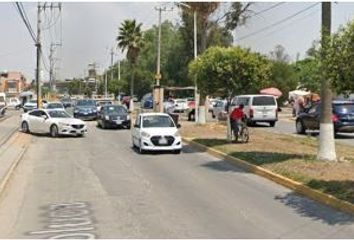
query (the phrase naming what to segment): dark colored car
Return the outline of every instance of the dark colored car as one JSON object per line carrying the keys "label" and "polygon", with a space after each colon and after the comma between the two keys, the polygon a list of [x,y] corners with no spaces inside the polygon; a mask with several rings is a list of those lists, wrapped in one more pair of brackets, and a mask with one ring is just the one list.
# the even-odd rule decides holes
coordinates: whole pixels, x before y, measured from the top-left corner
{"label": "dark colored car", "polygon": [[[333,113],[332,114],[332,122],[333,120],[335,134],[340,132],[345,133],[354,133],[354,101],[333,101],[332,104]],[[321,104],[318,103],[307,109],[297,117],[296,122],[296,129],[297,133],[301,134],[305,133],[307,129],[312,130],[318,130],[320,127],[320,108]]]}
{"label": "dark colored car", "polygon": [[131,121],[130,118],[129,113],[126,109],[126,108],[120,105],[104,105],[106,106],[102,106],[101,110],[98,116],[97,122],[98,126],[102,128],[115,127],[124,127],[128,129],[130,129],[131,125]]}
{"label": "dark colored car", "polygon": [[60,99],[60,102],[63,104],[64,108],[72,107],[72,102],[70,98],[64,98]]}
{"label": "dark colored car", "polygon": [[77,101],[74,110],[74,118],[78,118],[84,120],[96,120],[98,115],[97,112],[97,105],[95,100],[91,99],[83,99]]}
{"label": "dark colored car", "polygon": [[153,97],[151,93],[147,93],[149,94],[146,94],[142,97],[141,102],[141,108],[148,109],[152,109],[153,107]]}

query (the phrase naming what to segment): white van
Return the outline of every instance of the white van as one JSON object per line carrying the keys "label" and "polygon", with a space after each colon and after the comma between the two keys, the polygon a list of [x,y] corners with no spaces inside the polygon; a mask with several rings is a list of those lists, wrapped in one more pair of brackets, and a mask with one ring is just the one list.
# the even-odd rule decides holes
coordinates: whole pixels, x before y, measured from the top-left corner
{"label": "white van", "polygon": [[246,114],[248,123],[249,125],[253,125],[257,122],[267,122],[272,127],[274,127],[276,122],[278,119],[278,107],[277,102],[275,97],[270,95],[239,95],[234,98],[231,103],[231,107],[236,107],[243,103],[244,107],[244,113]]}

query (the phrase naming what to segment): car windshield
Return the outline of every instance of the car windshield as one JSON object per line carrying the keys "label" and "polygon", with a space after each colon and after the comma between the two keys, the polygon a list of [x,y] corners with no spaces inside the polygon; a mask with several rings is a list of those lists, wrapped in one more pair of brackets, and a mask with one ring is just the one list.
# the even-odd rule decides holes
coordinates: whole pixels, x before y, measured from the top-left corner
{"label": "car windshield", "polygon": [[50,109],[59,108],[63,108],[62,104],[58,103],[50,103],[52,104],[48,104],[47,108]]}
{"label": "car windshield", "polygon": [[336,104],[334,105],[335,111],[336,112],[342,114],[350,114],[348,113],[354,114],[354,103],[352,104]]}
{"label": "car windshield", "polygon": [[77,104],[75,105],[80,106],[96,106],[96,104],[94,100],[90,100],[84,99],[86,100],[81,100],[77,101]]}
{"label": "car windshield", "polygon": [[170,118],[171,117],[159,115],[154,115],[156,116],[144,116],[143,119],[143,128],[147,128],[162,127],[162,128],[169,127],[175,127],[175,126],[173,122]]}
{"label": "car windshield", "polygon": [[38,100],[30,100],[29,103],[35,103],[36,105],[37,101]]}
{"label": "car windshield", "polygon": [[104,113],[107,114],[126,114],[127,112],[125,108],[120,106],[105,106],[103,109]]}
{"label": "car windshield", "polygon": [[71,118],[71,117],[66,111],[60,110],[50,110],[52,111],[48,111],[49,116],[52,118]]}
{"label": "car windshield", "polygon": [[275,105],[275,101],[274,98],[269,96],[270,97],[264,96],[260,96],[258,97],[254,97],[253,100],[253,105],[256,106],[271,106]]}

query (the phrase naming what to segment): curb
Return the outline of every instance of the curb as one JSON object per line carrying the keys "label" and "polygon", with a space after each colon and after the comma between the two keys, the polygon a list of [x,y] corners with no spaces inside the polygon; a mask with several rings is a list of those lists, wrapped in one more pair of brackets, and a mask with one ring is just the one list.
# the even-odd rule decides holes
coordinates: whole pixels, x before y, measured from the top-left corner
{"label": "curb", "polygon": [[210,147],[201,144],[196,142],[192,139],[188,138],[182,138],[184,142],[185,142],[195,148],[206,152],[215,157],[223,159],[247,171],[263,177],[267,179],[277,183],[307,197],[324,204],[348,213],[354,214],[354,204],[337,198],[329,194],[327,194],[311,188],[303,184],[280,175],[272,172],[266,169],[249,163],[240,159],[231,156],[227,154]]}

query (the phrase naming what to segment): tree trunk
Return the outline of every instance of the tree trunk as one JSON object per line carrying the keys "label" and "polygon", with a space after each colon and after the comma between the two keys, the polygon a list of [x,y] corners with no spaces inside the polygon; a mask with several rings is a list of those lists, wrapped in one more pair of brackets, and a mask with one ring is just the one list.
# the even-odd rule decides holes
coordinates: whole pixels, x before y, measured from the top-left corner
{"label": "tree trunk", "polygon": [[134,85],[135,69],[135,65],[133,64],[131,64],[132,73],[131,74],[130,91],[130,100],[129,109],[131,112],[134,111],[134,103],[133,99],[134,93]]}
{"label": "tree trunk", "polygon": [[317,159],[319,160],[332,161],[336,161],[336,157],[334,137],[334,128],[332,120],[332,93],[330,83],[327,76],[327,70],[324,61],[326,56],[326,52],[329,46],[330,37],[331,21],[331,2],[323,2],[322,5],[322,60],[321,64],[322,72],[321,98],[320,132]]}

